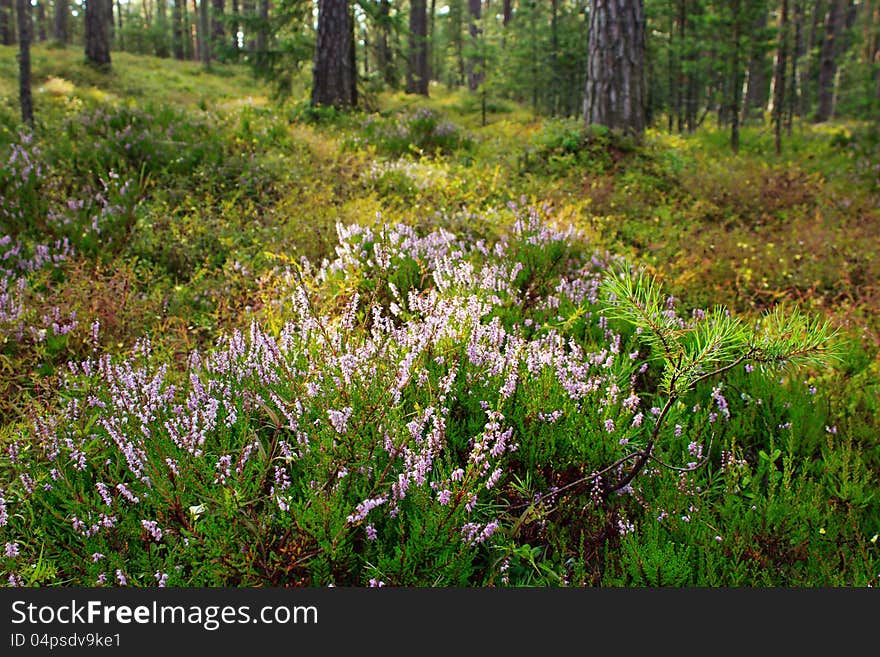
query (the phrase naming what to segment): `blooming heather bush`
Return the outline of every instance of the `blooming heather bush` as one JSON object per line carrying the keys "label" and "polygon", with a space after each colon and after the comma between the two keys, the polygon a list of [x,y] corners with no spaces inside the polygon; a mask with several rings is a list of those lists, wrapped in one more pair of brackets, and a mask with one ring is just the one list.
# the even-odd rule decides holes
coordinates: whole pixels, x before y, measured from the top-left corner
{"label": "blooming heather bush", "polygon": [[[37,415],[6,449],[7,482],[0,494],[0,540],[9,546],[1,563],[10,584],[153,585],[466,585],[511,580],[511,559],[530,550],[520,532],[525,519],[520,510],[525,479],[552,503],[566,491],[581,490],[598,506],[613,493],[626,495],[653,451],[687,433],[689,462],[702,460],[702,438],[734,412],[717,374],[748,360],[766,364],[819,350],[825,340],[799,341],[799,325],[774,316],[769,330],[754,335],[719,311],[681,318],[651,282],[631,276],[619,260],[604,254],[587,254],[573,231],[554,229],[539,210],[513,207],[516,223],[499,242],[467,244],[443,229],[424,234],[402,224],[378,230],[340,225],[337,257],[319,267],[293,265],[274,277],[276,304],[265,311],[286,319],[273,330],[254,321],[247,331],[229,333],[205,353],[192,353],[185,366],[173,366],[154,355],[149,341],[141,339],[126,359],[99,353],[67,367],[59,393],[59,411]],[[635,524],[619,513],[613,520],[616,535],[636,532]]]}
{"label": "blooming heather bush", "polygon": [[461,129],[429,108],[421,108],[413,112],[405,113],[389,118],[370,116],[363,123],[353,145],[362,145],[374,147],[379,153],[395,157],[406,155],[421,154],[432,156],[452,153],[460,149],[468,149],[472,144],[471,139],[463,133]]}

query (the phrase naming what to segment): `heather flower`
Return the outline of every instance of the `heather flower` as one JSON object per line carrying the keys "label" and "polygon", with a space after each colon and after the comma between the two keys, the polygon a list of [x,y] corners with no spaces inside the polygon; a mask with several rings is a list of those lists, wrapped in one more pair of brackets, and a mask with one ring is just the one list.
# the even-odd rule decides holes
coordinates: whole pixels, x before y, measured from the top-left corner
{"label": "heather flower", "polygon": [[615,424],[613,419],[609,418],[605,420],[604,425],[606,432],[611,433],[613,433],[615,429]]}
{"label": "heather flower", "polygon": [[163,532],[156,521],[148,520],[142,520],[141,523],[144,529],[148,531],[152,537],[156,542],[160,542],[163,537]]}
{"label": "heather flower", "polygon": [[120,586],[127,586],[127,579],[123,573],[119,568],[115,570],[117,580]]}
{"label": "heather flower", "polygon": [[162,588],[166,587],[167,581],[169,576],[168,573],[164,573],[157,571],[154,576],[157,581],[158,588]]}
{"label": "heather flower", "polygon": [[17,542],[5,542],[5,549],[4,553],[6,557],[15,558],[19,556],[19,547]]}
{"label": "heather flower", "polygon": [[377,536],[377,532],[375,528],[371,525],[366,525],[365,530],[366,536],[368,540],[376,540]]}
{"label": "heather flower", "polygon": [[345,434],[347,430],[347,424],[353,412],[352,407],[346,407],[339,411],[332,409],[328,409],[327,414],[335,431],[340,434]]}

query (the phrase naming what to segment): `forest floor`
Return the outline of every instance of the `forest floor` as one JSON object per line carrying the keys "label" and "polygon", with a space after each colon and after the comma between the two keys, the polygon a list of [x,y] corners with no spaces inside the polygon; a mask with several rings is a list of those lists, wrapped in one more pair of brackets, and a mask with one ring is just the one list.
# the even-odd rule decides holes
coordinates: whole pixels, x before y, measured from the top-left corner
{"label": "forest floor", "polygon": [[[455,583],[492,583],[640,585],[877,585],[880,569],[878,494],[880,487],[880,138],[879,127],[843,121],[820,125],[797,121],[777,157],[770,124],[744,126],[740,154],[730,153],[725,131],[708,124],[689,136],[651,128],[642,145],[599,131],[585,133],[576,120],[540,118],[515,103],[432,86],[430,98],[366,90],[368,109],[348,114],[310,108],[305,97],[278,103],[245,68],[218,65],[206,72],[196,64],[114,53],[112,73],[91,71],[73,49],[34,48],[35,136],[23,138],[18,117],[15,49],[0,46],[0,235],[10,263],[21,251],[39,260],[35,246],[66,238],[68,246],[50,247],[61,265],[7,270],[3,293],[20,284],[22,305],[16,311],[8,294],[0,305],[0,443],[25,444],[32,427],[71,401],[58,380],[70,360],[88,359],[95,349],[122,359],[148,334],[157,361],[184,372],[194,350],[210,353],[232,331],[258,324],[277,334],[292,312],[280,299],[289,271],[311,272],[341,256],[339,223],[376,230],[403,223],[421,235],[443,230],[471,244],[503,241],[528,207],[552,226],[577,229],[576,246],[600,258],[623,257],[655,274],[683,316],[720,303],[748,323],[777,304],[795,304],[806,313],[826,319],[839,330],[842,359],[786,379],[784,391],[768,392],[767,417],[747,402],[758,394],[739,378],[741,424],[731,425],[719,450],[741,452],[748,473],[735,486],[740,504],[732,503],[720,451],[713,455],[714,468],[688,482],[689,497],[674,498],[678,475],[637,489],[633,499],[585,518],[551,506],[539,522],[520,517],[502,547],[503,559],[456,555]],[[359,541],[324,562],[313,554],[333,551],[314,537],[283,548],[311,554],[313,566],[283,573],[260,557],[245,565],[234,560],[178,583],[323,583],[351,567],[354,584],[383,575],[392,583],[424,583],[385,563],[383,571],[358,561]],[[508,484],[505,502],[584,475],[567,452],[557,472],[548,464]],[[327,316],[342,317],[354,291],[370,288],[366,269],[316,299]],[[58,555],[35,582],[83,582],[97,573],[78,573]],[[19,462],[9,451],[0,483],[8,501],[27,506],[27,495],[16,493]],[[683,521],[659,534],[650,520],[674,507]],[[724,545],[716,560],[704,555],[706,535]],[[702,530],[689,527],[686,498],[701,516]],[[420,287],[429,286],[430,271],[417,259]],[[314,291],[327,283],[327,272],[308,283]],[[793,421],[801,426],[787,433],[777,429]],[[750,507],[761,519],[743,520]],[[35,542],[28,554],[43,555]]]}

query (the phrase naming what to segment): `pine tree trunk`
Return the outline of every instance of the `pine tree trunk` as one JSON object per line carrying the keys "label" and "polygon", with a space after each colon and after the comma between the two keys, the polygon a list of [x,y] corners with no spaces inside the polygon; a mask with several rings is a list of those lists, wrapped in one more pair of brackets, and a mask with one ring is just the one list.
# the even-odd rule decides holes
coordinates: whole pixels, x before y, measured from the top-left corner
{"label": "pine tree trunk", "polygon": [[31,88],[31,64],[30,53],[31,31],[31,9],[30,0],[17,0],[17,8],[19,47],[19,96],[22,119],[25,124],[32,126],[34,121]]}
{"label": "pine tree trunk", "polygon": [[825,19],[825,34],[823,39],[820,60],[818,87],[818,107],[815,117],[816,122],[824,122],[831,118],[834,104],[834,85],[837,72],[837,53],[836,42],[839,37],[843,25],[844,13],[844,0],[832,0]]}
{"label": "pine tree trunk", "polygon": [[183,4],[186,0],[173,0],[174,2],[172,13],[172,47],[174,58],[178,60],[185,60],[184,37],[183,12]]}
{"label": "pine tree trunk", "polygon": [[16,33],[14,25],[15,15],[13,8],[13,0],[0,0],[0,41],[4,45],[12,45],[15,43]]}
{"label": "pine tree trunk", "polygon": [[266,52],[268,48],[269,28],[268,22],[269,18],[269,0],[259,0],[258,4],[259,24],[256,32],[255,47],[258,60],[263,60],[266,56]]}
{"label": "pine tree trunk", "polygon": [[211,25],[211,33],[214,47],[221,47],[225,38],[225,29],[223,21],[224,9],[224,0],[213,0],[213,9]]}
{"label": "pine tree trunk", "polygon": [[410,4],[409,37],[409,52],[406,87],[406,93],[428,95],[428,84],[429,80],[428,67],[427,20],[427,0],[411,0]]}
{"label": "pine tree trunk", "polygon": [[45,4],[46,0],[39,0],[36,5],[37,14],[36,27],[35,31],[39,42],[45,42],[47,39],[46,24],[47,23],[46,19]]}
{"label": "pine tree trunk", "polygon": [[69,11],[68,0],[55,0],[54,7],[53,34],[53,39],[60,44],[66,44],[69,38],[68,31],[68,17]]}
{"label": "pine tree trunk", "polygon": [[379,5],[378,26],[376,41],[376,48],[377,66],[382,75],[385,84],[393,89],[397,87],[397,81],[394,69],[392,54],[389,43],[390,7],[390,0],[381,0]]}
{"label": "pine tree trunk", "polygon": [[111,13],[110,9],[112,0],[86,0],[85,13],[85,53],[88,62],[100,67],[107,67],[111,65],[109,25],[108,17]]}
{"label": "pine tree trunk", "polygon": [[732,42],[731,83],[730,104],[729,108],[731,124],[731,148],[734,154],[738,153],[740,140],[739,129],[739,114],[741,95],[741,83],[739,79],[741,48],[741,0],[733,0],[732,11],[733,33]]}
{"label": "pine tree trunk", "polygon": [[232,14],[235,19],[231,26],[232,46],[233,53],[237,56],[240,50],[239,36],[240,24],[237,19],[238,19],[240,12],[239,0],[232,0]]}
{"label": "pine tree trunk", "polygon": [[191,41],[191,51],[192,59],[197,61],[200,59],[201,45],[200,14],[199,16],[198,0],[192,0],[192,21],[190,29]]}
{"label": "pine tree trunk", "polygon": [[313,106],[333,106],[339,108],[353,107],[356,103],[356,79],[354,65],[353,22],[348,0],[319,0],[318,6],[319,10],[317,39],[316,43],[311,101]]}
{"label": "pine tree trunk", "polygon": [[646,126],[645,33],[644,7],[642,0],[591,0],[590,25],[588,41],[588,65],[583,117],[586,125],[598,124],[614,130],[620,130],[641,138]]}
{"label": "pine tree trunk", "polygon": [[[470,15],[469,32],[471,39],[471,46],[477,53],[480,50],[482,30],[479,26],[478,22],[481,18],[481,14],[482,4],[481,0],[468,0],[468,6]],[[482,83],[484,79],[483,67],[484,63],[482,57],[476,54],[468,58],[467,67],[467,71],[468,87],[470,91],[476,91]]]}
{"label": "pine tree trunk", "polygon": [[209,68],[211,60],[210,35],[209,30],[209,0],[200,0],[199,25],[199,49],[200,61],[205,68]]}
{"label": "pine tree trunk", "polygon": [[776,155],[781,154],[782,146],[781,138],[782,130],[783,109],[785,101],[786,71],[788,52],[788,31],[789,27],[788,14],[788,0],[781,0],[778,27],[778,46],[775,64],[774,81],[773,110],[775,145]]}
{"label": "pine tree trunk", "polygon": [[[755,39],[752,44],[749,61],[743,88],[743,99],[741,115],[741,123],[747,123],[756,110],[762,110],[766,103],[772,103],[773,94],[772,90],[768,93],[768,85],[766,65],[766,57],[763,44],[759,39]],[[765,9],[758,13],[753,24],[753,34],[759,34],[767,28],[768,13]]]}

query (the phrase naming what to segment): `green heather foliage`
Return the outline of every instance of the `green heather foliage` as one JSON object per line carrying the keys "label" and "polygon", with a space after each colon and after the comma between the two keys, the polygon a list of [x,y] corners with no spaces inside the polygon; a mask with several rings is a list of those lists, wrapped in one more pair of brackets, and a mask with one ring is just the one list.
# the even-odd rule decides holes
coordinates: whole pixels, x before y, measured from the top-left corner
{"label": "green heather foliage", "polygon": [[[780,158],[766,129],[745,126],[739,156],[729,155],[726,132],[707,125],[687,137],[649,129],[641,145],[561,119],[540,119],[511,101],[487,103],[486,126],[476,97],[431,86],[431,99],[379,93],[370,115],[311,109],[294,97],[283,107],[268,104],[265,89],[240,68],[114,54],[113,73],[103,77],[80,63],[80,50],[34,47],[36,126],[28,133],[18,124],[11,48],[1,49],[0,135],[0,577],[11,586],[877,586],[880,573],[878,537],[880,278],[876,129],[855,122],[797,126]],[[576,17],[566,10],[559,18],[571,33]],[[453,75],[451,46],[442,73]]]}

